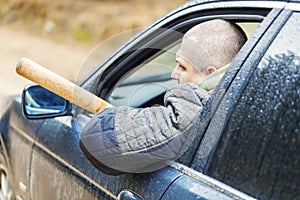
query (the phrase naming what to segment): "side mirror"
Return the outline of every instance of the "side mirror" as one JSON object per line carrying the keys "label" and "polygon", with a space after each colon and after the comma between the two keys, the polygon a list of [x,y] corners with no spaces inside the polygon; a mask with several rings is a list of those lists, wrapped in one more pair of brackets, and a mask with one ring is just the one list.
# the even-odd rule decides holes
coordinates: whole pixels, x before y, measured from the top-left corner
{"label": "side mirror", "polygon": [[69,115],[71,114],[72,108],[71,110],[71,105],[68,101],[63,98],[44,88],[38,85],[32,85],[27,87],[23,90],[22,99],[23,112],[26,117],[30,119],[41,119],[60,116]]}

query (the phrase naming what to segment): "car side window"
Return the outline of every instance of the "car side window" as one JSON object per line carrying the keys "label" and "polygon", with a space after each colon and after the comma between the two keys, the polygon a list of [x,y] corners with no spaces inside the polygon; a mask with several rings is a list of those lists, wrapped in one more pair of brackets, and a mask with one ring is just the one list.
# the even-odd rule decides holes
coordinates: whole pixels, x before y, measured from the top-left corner
{"label": "car side window", "polygon": [[123,76],[117,83],[111,93],[107,96],[106,100],[115,106],[120,106],[124,105],[132,107],[143,107],[150,106],[154,104],[163,104],[163,95],[168,88],[177,82],[171,79],[171,73],[175,66],[176,66],[175,57],[176,52],[179,47],[178,42],[170,47],[149,59],[140,65]]}
{"label": "car side window", "polygon": [[238,100],[215,151],[212,156],[208,166],[206,166],[205,173],[238,189],[260,199],[292,199],[299,198],[300,190],[300,136],[300,45],[300,13],[294,13],[290,17],[272,43],[252,75],[247,85]]}

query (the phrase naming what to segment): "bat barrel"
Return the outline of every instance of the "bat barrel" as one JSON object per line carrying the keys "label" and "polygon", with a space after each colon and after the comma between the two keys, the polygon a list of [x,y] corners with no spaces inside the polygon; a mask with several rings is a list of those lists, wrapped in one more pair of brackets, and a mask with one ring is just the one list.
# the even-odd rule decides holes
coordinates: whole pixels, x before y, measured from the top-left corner
{"label": "bat barrel", "polygon": [[51,71],[31,60],[26,58],[22,58],[17,64],[16,68],[16,72],[20,75],[32,81],[41,86],[75,104],[93,113],[96,113],[103,109],[108,107],[112,107],[112,105],[81,87]]}

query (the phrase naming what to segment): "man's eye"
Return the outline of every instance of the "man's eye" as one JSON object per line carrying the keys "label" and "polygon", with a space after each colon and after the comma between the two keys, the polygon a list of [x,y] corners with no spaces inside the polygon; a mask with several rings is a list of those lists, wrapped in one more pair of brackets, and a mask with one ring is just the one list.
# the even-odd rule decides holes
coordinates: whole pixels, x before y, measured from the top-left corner
{"label": "man's eye", "polygon": [[179,68],[183,71],[186,71],[186,68],[184,66],[180,65],[179,64]]}

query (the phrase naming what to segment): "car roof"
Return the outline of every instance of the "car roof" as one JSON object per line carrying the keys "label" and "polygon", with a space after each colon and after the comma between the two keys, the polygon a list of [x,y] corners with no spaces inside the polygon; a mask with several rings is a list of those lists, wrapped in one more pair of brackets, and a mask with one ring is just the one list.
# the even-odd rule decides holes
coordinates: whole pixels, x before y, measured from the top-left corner
{"label": "car roof", "polygon": [[224,3],[224,4],[237,2],[243,4],[241,3],[245,3],[249,4],[250,2],[254,5],[258,3],[262,4],[263,5],[268,5],[271,3],[280,3],[296,2],[300,2],[300,0],[190,0],[184,3],[180,6],[166,15],[166,16],[170,16],[177,12],[186,8],[192,7],[204,4],[211,3]]}
{"label": "car roof", "polygon": [[[210,2],[227,2],[231,1],[242,2],[256,2],[254,1],[263,2],[267,2],[265,1],[272,2],[285,2],[294,1],[292,0],[250,0],[252,1],[246,0],[191,0],[186,3],[184,4],[198,4]],[[296,1],[300,1],[300,0],[293,0]]]}
{"label": "car roof", "polygon": [[192,6],[197,5],[208,3],[212,3],[215,2],[213,3],[232,2],[300,2],[300,0],[250,0],[252,1],[246,0],[189,0],[189,1],[185,3],[181,6],[178,8],[184,7],[188,7]]}
{"label": "car roof", "polygon": [[188,6],[192,6],[201,4],[210,3],[220,3],[224,2],[223,3],[232,1],[233,2],[254,2],[252,3],[259,2],[300,2],[300,0],[250,0],[252,1],[246,0],[191,0],[187,2],[182,5],[184,7]]}

